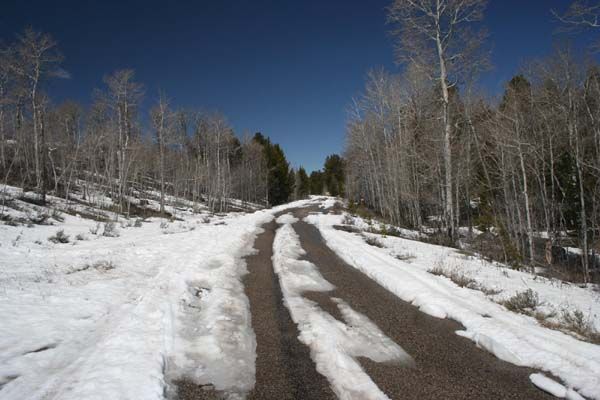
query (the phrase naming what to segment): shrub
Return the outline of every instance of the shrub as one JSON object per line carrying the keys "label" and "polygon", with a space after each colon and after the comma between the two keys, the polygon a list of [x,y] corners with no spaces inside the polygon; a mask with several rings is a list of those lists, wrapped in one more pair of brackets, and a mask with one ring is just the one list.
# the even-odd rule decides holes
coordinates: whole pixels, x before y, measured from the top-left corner
{"label": "shrub", "polygon": [[49,225],[48,221],[49,217],[49,215],[44,213],[43,214],[39,214],[34,216],[29,216],[29,220],[34,224],[39,225]]}
{"label": "shrub", "polygon": [[398,253],[394,255],[395,258],[401,261],[404,261],[409,262],[416,257],[414,254],[410,253]]}
{"label": "shrub", "polygon": [[434,267],[428,270],[428,272],[434,275],[439,276],[446,276],[446,271],[442,263],[437,263]]}
{"label": "shrub", "polygon": [[90,233],[94,235],[97,235],[99,232],[101,225],[100,223],[97,223],[95,227],[89,229]]}
{"label": "shrub", "polygon": [[456,271],[452,271],[450,274],[449,279],[453,282],[460,287],[475,288],[476,288],[476,281],[472,278],[465,274],[461,272]]}
{"label": "shrub", "polygon": [[110,222],[106,222],[104,225],[103,236],[108,237],[119,237],[119,234],[115,223],[111,221]]}
{"label": "shrub", "polygon": [[364,239],[366,243],[372,246],[380,248],[384,248],[385,246],[380,240],[374,237],[365,236]]}
{"label": "shrub", "polygon": [[485,292],[484,287],[479,285],[476,280],[472,278],[466,274],[453,268],[449,269],[444,267],[443,263],[440,262],[431,269],[427,271],[434,275],[443,276],[449,279],[459,287],[464,287]]}
{"label": "shrub", "polygon": [[579,310],[573,311],[563,311],[563,319],[564,323],[568,329],[578,334],[589,341],[596,344],[600,344],[600,332],[596,331],[590,319],[585,318],[583,312]]}
{"label": "shrub", "polygon": [[19,225],[18,221],[11,217],[7,215],[8,216],[3,216],[3,218],[2,218],[5,222],[6,225],[15,227],[19,226]]}
{"label": "shrub", "polygon": [[68,243],[69,241],[69,236],[64,233],[64,230],[58,230],[56,234],[48,238],[49,241],[53,243]]}
{"label": "shrub", "polygon": [[521,313],[527,314],[531,314],[540,304],[538,293],[530,289],[520,292],[518,292],[513,296],[503,302],[503,304],[508,310]]}
{"label": "shrub", "polygon": [[353,217],[351,215],[347,214],[346,214],[343,219],[342,223],[345,225],[354,225],[355,221]]}
{"label": "shrub", "polygon": [[63,215],[57,209],[53,209],[51,215],[51,217],[55,220],[59,222],[64,222],[65,219]]}
{"label": "shrub", "polygon": [[75,240],[82,241],[86,240],[86,239],[84,234],[80,233],[81,234],[77,234],[75,238],[77,239]]}
{"label": "shrub", "polygon": [[96,262],[91,266],[95,269],[99,271],[104,272],[115,269],[115,265],[110,261],[105,260],[101,260],[101,261]]}

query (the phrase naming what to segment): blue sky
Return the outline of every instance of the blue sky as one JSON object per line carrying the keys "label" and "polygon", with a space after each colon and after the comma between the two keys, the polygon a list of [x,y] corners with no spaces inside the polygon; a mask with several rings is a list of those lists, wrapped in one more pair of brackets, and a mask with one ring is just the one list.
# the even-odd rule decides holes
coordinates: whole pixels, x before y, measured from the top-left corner
{"label": "blue sky", "polygon": [[[104,75],[120,68],[133,68],[146,88],[144,107],[148,108],[156,98],[159,89],[165,90],[175,106],[220,111],[226,115],[238,134],[260,131],[282,145],[293,166],[304,165],[309,171],[320,168],[326,155],[343,151],[346,111],[352,97],[360,92],[369,68],[383,66],[392,71],[399,71],[393,60],[392,44],[385,21],[385,8],[391,0],[349,0],[293,1],[289,0],[137,1],[23,1],[5,0],[0,18],[0,38],[8,42],[27,25],[50,33],[58,40],[65,59],[63,66],[71,75],[71,79],[53,81],[48,89],[57,101],[68,98],[89,103],[92,90],[101,86]],[[482,78],[483,85],[490,93],[499,93],[503,86],[526,60],[548,54],[553,44],[556,25],[550,13],[551,8],[564,9],[569,2],[564,0],[490,0],[484,24],[489,28],[494,69]]]}

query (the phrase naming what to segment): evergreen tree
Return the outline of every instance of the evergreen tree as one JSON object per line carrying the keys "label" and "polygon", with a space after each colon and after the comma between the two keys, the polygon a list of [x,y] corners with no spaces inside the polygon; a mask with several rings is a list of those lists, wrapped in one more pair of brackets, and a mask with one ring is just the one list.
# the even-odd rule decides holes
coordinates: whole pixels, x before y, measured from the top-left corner
{"label": "evergreen tree", "polygon": [[310,176],[309,178],[310,184],[310,194],[316,195],[320,195],[323,194],[324,188],[323,173],[320,171],[313,171]]}
{"label": "evergreen tree", "polygon": [[265,137],[260,133],[256,133],[253,140],[262,145],[266,160],[268,172],[268,177],[267,181],[268,189],[268,198],[267,200],[270,205],[277,205],[282,204],[288,201],[293,191],[293,180],[290,180],[290,173],[289,164],[286,159],[285,155],[279,144],[272,144],[269,138]]}
{"label": "evergreen tree", "polygon": [[298,200],[299,199],[305,198],[310,194],[311,190],[311,181],[304,168],[300,167],[298,170],[297,175],[296,186],[297,184],[296,190]]}
{"label": "evergreen tree", "polygon": [[288,197],[288,201],[293,201],[298,199],[297,190],[298,185],[297,182],[297,175],[296,171],[292,168],[290,170],[289,168],[288,178],[288,182],[290,190],[290,194]]}
{"label": "evergreen tree", "polygon": [[338,154],[332,154],[326,158],[324,166],[324,182],[330,195],[333,196],[344,196],[344,161]]}

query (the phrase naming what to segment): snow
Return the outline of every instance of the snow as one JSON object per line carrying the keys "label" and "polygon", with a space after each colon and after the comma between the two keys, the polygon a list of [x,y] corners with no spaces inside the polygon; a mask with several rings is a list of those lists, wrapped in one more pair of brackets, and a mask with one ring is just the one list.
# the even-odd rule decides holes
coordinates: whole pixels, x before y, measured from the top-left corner
{"label": "snow", "polygon": [[366,220],[362,218],[354,216],[347,215],[347,217],[353,226],[361,230],[369,232],[374,230],[380,232],[385,231],[390,232],[393,230],[403,237],[412,239],[416,239],[422,237],[422,233],[417,231],[393,226],[393,225],[383,223],[379,221],[370,219]]}
{"label": "snow", "polygon": [[[366,233],[362,235],[376,237],[386,248],[380,248],[368,245],[360,235],[335,229],[334,225],[341,224],[344,216],[313,214],[304,219],[317,226],[329,247],[351,266],[361,271],[403,300],[411,303],[427,314],[441,318],[450,318],[461,323],[465,329],[456,333],[468,338],[505,361],[550,372],[582,395],[591,398],[600,399],[600,346],[584,342],[564,333],[543,327],[532,317],[511,312],[498,303],[518,292],[529,288],[537,292],[542,303],[537,311],[546,313],[581,310],[595,328],[600,328],[600,309],[599,294],[592,287],[584,288],[538,277],[526,273],[510,270],[501,265],[466,256],[452,249],[411,240]],[[446,277],[433,275],[427,271],[436,265],[465,274],[478,284],[492,290],[494,294],[486,295],[480,291],[459,287]]]}
{"label": "snow", "polygon": [[568,388],[553,380],[540,373],[530,374],[530,379],[534,385],[558,398],[565,398],[569,400],[583,400],[585,399],[572,389]]}
{"label": "snow", "polygon": [[335,204],[340,202],[341,201],[337,198],[333,197],[313,197],[314,200],[318,200],[319,202],[319,207],[322,209],[329,209],[335,206]]}
{"label": "snow", "polygon": [[355,311],[341,299],[334,298],[345,322],[341,322],[323,310],[314,302],[303,297],[302,292],[313,291],[327,292],[334,289],[333,285],[325,280],[313,264],[299,258],[305,253],[300,244],[299,239],[291,224],[297,220],[292,216],[287,214],[279,217],[276,222],[283,225],[277,230],[273,247],[273,265],[279,279],[284,298],[284,302],[300,332],[299,339],[309,347],[318,372],[327,377],[338,397],[343,400],[360,399],[388,399],[385,395],[362,369],[356,358],[365,357],[377,362],[398,362],[410,366],[414,364],[413,359],[399,346],[381,332],[378,327],[365,316]]}
{"label": "snow", "polygon": [[[170,382],[185,376],[200,384],[210,383],[231,396],[244,394],[254,386],[255,342],[248,305],[241,279],[247,271],[242,257],[252,252],[252,245],[261,225],[273,219],[273,214],[286,206],[249,214],[230,214],[219,216],[178,211],[182,221],[170,222],[152,217],[136,227],[131,220],[120,219],[118,237],[102,236],[104,225],[95,221],[63,213],[59,220],[47,219],[53,225],[17,226],[0,224],[0,399],[31,400],[51,398],[69,399],[163,399],[170,391]],[[16,218],[52,212],[15,199],[2,213]],[[64,230],[71,242],[54,244],[47,240],[59,230]],[[68,207],[97,214],[104,212],[76,202]],[[17,188],[3,187],[0,192],[11,197],[20,194]],[[67,209],[65,200],[49,197],[54,206]],[[293,206],[306,206],[310,201],[300,201]]]}
{"label": "snow", "polygon": [[[318,196],[250,214],[234,213],[219,215],[209,214],[204,205],[168,196],[166,209],[181,219],[176,221],[154,218],[139,220],[119,218],[116,236],[105,236],[106,224],[79,216],[115,217],[114,212],[95,208],[91,200],[107,208],[114,204],[99,188],[89,187],[86,200],[74,192],[77,202],[50,197],[51,208],[40,207],[17,199],[21,189],[0,185],[0,213],[15,220],[44,219],[44,225],[0,224],[0,398],[9,400],[66,399],[163,399],[171,394],[171,382],[185,376],[199,384],[210,383],[231,398],[242,397],[254,386],[256,347],[249,306],[241,281],[247,272],[243,258],[253,252],[253,243],[262,226],[287,208],[314,205],[329,209],[338,200]],[[361,236],[333,229],[345,217],[341,215],[311,215],[306,220],[317,225],[329,246],[354,267],[430,316],[458,320],[465,328],[457,332],[503,360],[544,371],[561,380],[562,384],[537,373],[530,378],[536,386],[569,399],[589,398],[600,399],[600,346],[582,342],[567,334],[542,327],[534,318],[509,312],[498,303],[527,288],[538,292],[541,304],[537,311],[550,315],[581,310],[594,329],[600,329],[600,293],[593,290],[508,269],[501,265],[471,258],[447,248],[400,238],[364,233],[381,241],[386,248],[369,247]],[[284,301],[299,329],[301,341],[309,346],[318,371],[328,378],[340,399],[387,399],[356,361],[361,356],[377,362],[398,362],[411,367],[413,358],[384,334],[367,318],[340,299],[334,298],[344,321],[338,320],[301,295],[307,291],[329,292],[335,289],[310,262],[300,259],[304,253],[292,225],[296,219],[290,214],[279,216],[272,260],[281,284]],[[480,285],[495,291],[493,295],[457,286],[448,279],[428,273],[435,264],[464,273]],[[63,229],[69,243],[52,243],[47,239]],[[355,225],[366,229],[383,226],[356,218]],[[158,200],[149,198],[147,207],[159,210]],[[400,232],[407,237],[418,237],[421,233],[407,230]]]}

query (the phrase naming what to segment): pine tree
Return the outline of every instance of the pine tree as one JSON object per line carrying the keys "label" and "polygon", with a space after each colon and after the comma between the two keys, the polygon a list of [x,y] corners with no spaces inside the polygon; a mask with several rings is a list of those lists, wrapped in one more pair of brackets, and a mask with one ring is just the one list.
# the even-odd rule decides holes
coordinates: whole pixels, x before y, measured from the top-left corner
{"label": "pine tree", "polygon": [[313,171],[310,176],[309,178],[310,182],[310,194],[315,195],[322,195],[324,190],[323,173],[320,171]]}
{"label": "pine tree", "polygon": [[293,180],[290,179],[290,173],[289,164],[286,159],[285,155],[279,144],[272,144],[269,138],[265,137],[260,133],[256,133],[254,137],[255,141],[263,146],[267,163],[268,175],[267,183],[268,187],[268,198],[267,200],[270,205],[278,205],[287,202],[293,191]]}
{"label": "pine tree", "polygon": [[332,154],[326,158],[324,166],[324,180],[328,191],[331,196],[344,196],[344,160],[340,156],[336,154]]}
{"label": "pine tree", "polygon": [[297,173],[297,183],[296,181],[297,186],[296,191],[298,199],[306,198],[310,194],[311,188],[311,184],[310,179],[307,174],[304,168],[300,167]]}

